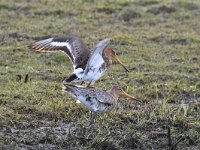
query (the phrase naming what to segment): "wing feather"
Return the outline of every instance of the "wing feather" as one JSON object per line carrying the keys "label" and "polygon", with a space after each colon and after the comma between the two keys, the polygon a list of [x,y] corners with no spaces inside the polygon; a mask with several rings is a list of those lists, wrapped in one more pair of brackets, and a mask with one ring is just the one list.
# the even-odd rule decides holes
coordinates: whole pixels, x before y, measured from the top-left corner
{"label": "wing feather", "polygon": [[86,89],[86,91],[83,91],[88,94],[86,95],[92,98],[95,98],[101,103],[113,104],[113,103],[115,100],[113,96],[111,94],[104,90],[100,89],[99,89],[89,88],[91,89]]}
{"label": "wing feather", "polygon": [[85,73],[86,74],[91,70],[95,69],[96,68],[100,68],[103,64],[104,62],[105,64],[103,57],[103,51],[108,47],[111,42],[111,39],[105,39],[101,41],[95,46],[95,49],[94,47],[93,52],[90,57],[88,61],[86,66]]}
{"label": "wing feather", "polygon": [[79,68],[79,67],[85,69],[90,53],[90,52],[86,47],[82,40],[80,38],[74,37],[67,37],[63,38],[50,38],[39,41],[29,45],[29,48],[36,50],[34,51],[45,52],[50,52],[61,51],[65,53],[70,59],[71,60],[74,67],[74,69]]}
{"label": "wing feather", "polygon": [[[115,99],[113,95],[104,90],[95,88],[88,88],[80,87],[72,85],[65,85],[64,90],[65,90],[71,93],[76,96],[77,96],[78,99],[87,106],[87,99],[89,98],[90,100],[94,100],[98,102],[99,103],[105,104],[106,105],[110,104],[111,105],[115,103]],[[89,106],[88,107],[89,109]]]}

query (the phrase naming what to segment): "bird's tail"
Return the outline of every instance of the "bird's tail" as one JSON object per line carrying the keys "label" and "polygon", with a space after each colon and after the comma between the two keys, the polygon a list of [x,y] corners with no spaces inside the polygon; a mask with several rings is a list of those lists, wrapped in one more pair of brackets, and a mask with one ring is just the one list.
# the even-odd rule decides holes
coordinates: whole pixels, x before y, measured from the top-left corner
{"label": "bird's tail", "polygon": [[63,91],[71,94],[75,96],[79,95],[80,92],[83,87],[84,86],[78,86],[67,84],[66,83],[63,87]]}
{"label": "bird's tail", "polygon": [[[69,85],[64,85],[63,87],[63,91],[66,92],[73,97],[77,97],[79,94],[79,89],[77,88],[82,88],[80,87],[82,86],[78,87],[74,85],[71,85],[67,84]],[[81,103],[78,99],[76,102],[77,103]]]}
{"label": "bird's tail", "polygon": [[75,92],[76,90],[77,92],[77,87],[74,85],[70,85],[68,84],[63,86],[63,91],[68,92],[74,94]]}

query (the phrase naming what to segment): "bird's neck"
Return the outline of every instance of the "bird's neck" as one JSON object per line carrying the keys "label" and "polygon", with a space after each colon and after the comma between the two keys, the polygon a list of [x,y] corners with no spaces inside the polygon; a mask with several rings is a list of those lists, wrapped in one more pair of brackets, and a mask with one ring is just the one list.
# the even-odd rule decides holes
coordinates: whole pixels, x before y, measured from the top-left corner
{"label": "bird's neck", "polygon": [[103,54],[103,58],[105,62],[107,67],[111,67],[110,66],[112,63],[112,57],[104,55]]}
{"label": "bird's neck", "polygon": [[110,48],[106,48],[102,56],[103,56],[104,59],[107,65],[110,66],[112,63],[112,56],[110,52]]}

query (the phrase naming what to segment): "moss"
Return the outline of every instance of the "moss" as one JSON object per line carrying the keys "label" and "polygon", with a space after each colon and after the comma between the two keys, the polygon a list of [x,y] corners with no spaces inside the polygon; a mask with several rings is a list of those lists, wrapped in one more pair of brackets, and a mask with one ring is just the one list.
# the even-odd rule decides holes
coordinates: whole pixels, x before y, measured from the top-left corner
{"label": "moss", "polygon": [[127,22],[133,19],[140,18],[141,16],[142,15],[138,12],[134,11],[135,10],[128,8],[130,9],[124,9],[120,12],[119,17],[120,19]]}

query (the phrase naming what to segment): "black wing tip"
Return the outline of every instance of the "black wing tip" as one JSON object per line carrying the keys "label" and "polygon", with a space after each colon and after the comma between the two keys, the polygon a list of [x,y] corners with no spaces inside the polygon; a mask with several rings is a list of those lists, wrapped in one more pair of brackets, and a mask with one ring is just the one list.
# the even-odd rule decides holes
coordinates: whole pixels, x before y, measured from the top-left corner
{"label": "black wing tip", "polygon": [[73,80],[77,79],[77,76],[74,74],[73,74],[69,77],[64,79],[63,82],[64,83],[72,82]]}

